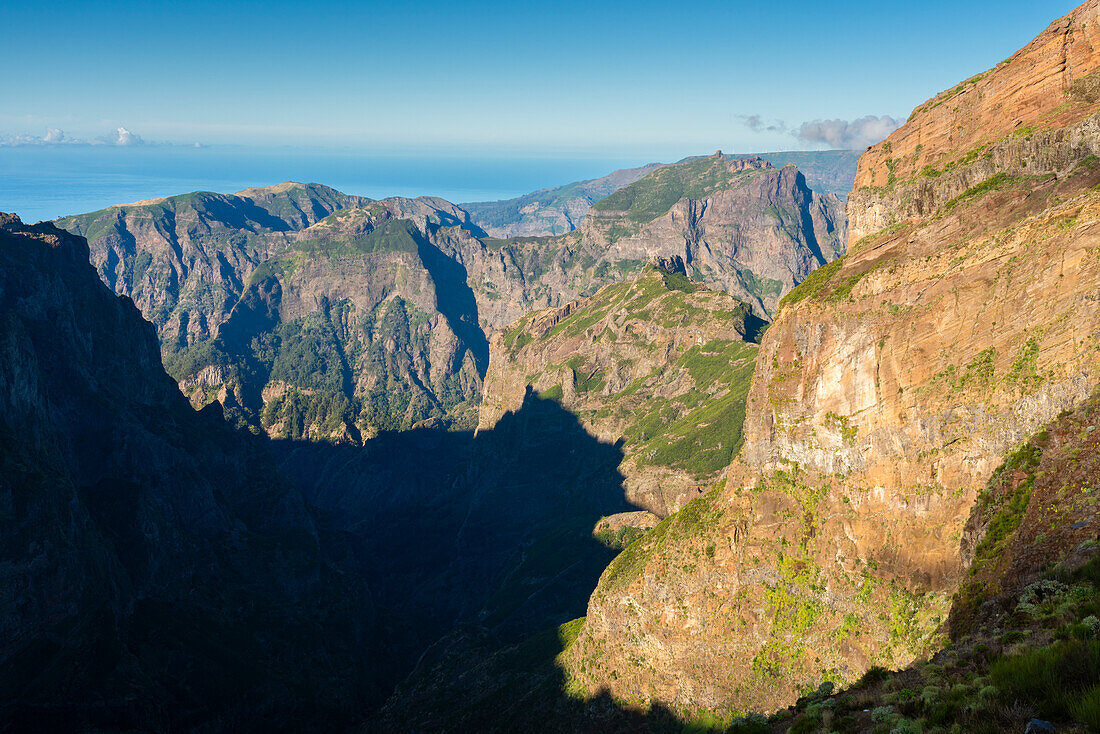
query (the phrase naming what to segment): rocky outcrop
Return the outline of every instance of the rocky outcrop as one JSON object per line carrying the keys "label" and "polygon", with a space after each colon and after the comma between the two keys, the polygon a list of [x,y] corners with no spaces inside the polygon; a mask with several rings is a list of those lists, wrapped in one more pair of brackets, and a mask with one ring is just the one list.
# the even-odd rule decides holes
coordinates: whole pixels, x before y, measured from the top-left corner
{"label": "rocky outcrop", "polygon": [[[909,123],[861,159],[857,186],[881,186],[882,190],[857,189],[849,200],[850,240],[847,257],[816,271],[788,296],[762,341],[748,403],[743,452],[719,487],[651,530],[610,565],[591,601],[584,629],[566,657],[574,685],[591,692],[607,687],[615,697],[637,703],[662,702],[684,711],[765,710],[793,701],[797,691],[825,680],[852,681],[873,664],[898,667],[934,648],[967,559],[959,548],[977,495],[1008,450],[1060,413],[1086,398],[1100,379],[1096,337],[1100,324],[1095,294],[1100,284],[1100,170],[1096,162],[1095,103],[1062,94],[1039,112],[1044,128],[1003,140],[1005,110],[1029,110],[1050,96],[1046,69],[1065,66],[1065,90],[1092,70],[1076,39],[1094,34],[1097,2],[1091,1],[1069,15],[1022,52],[938,106],[919,108]],[[950,167],[961,146],[989,139],[991,147]],[[873,171],[890,155],[907,163],[891,164],[892,181]],[[957,131],[956,106],[967,114],[963,144]],[[929,162],[941,169],[915,179]]]}
{"label": "rocky outcrop", "polygon": [[291,728],[311,728],[353,718],[379,696],[386,656],[375,642],[373,606],[361,576],[338,561],[346,552],[278,471],[264,447],[228,429],[216,409],[194,412],[161,367],[155,332],[127,297],[115,297],[96,277],[85,240],[46,224],[25,227],[13,215],[0,215],[0,536],[0,671],[0,717],[11,730],[157,730],[168,725],[234,731],[244,722],[267,716]]}
{"label": "rocky outcrop", "polygon": [[[642,167],[618,170],[603,177],[537,191],[508,200],[466,203],[458,205],[470,213],[471,220],[494,238],[555,236],[576,230],[593,204],[658,169],[665,164],[652,163]],[[810,188],[822,194],[836,194],[844,198],[851,191],[859,151],[788,151],[759,154],[778,168],[793,164],[802,171]],[[730,160],[758,156],[752,155],[729,155]]]}
{"label": "rocky outcrop", "polygon": [[640,278],[601,289],[595,296],[554,309],[535,312],[492,337],[490,363],[479,413],[479,430],[493,428],[504,414],[517,408],[532,388],[540,395],[558,401],[601,441],[620,445],[624,456],[619,470],[624,477],[627,500],[663,518],[715,483],[740,446],[745,397],[751,378],[760,322],[746,306],[726,294],[702,289],[679,274],[648,268]]}
{"label": "rocky outcrop", "polygon": [[780,298],[813,270],[843,255],[845,226],[843,206],[837,196],[815,194],[807,186],[803,176],[794,165],[776,169],[761,158],[733,159],[711,156],[666,167],[598,202],[582,226],[577,250],[607,262],[644,262],[655,256],[680,256],[694,279],[711,288],[724,291],[753,305],[759,316],[769,317]]}
{"label": "rocky outcrop", "polygon": [[853,242],[893,224],[934,213],[940,207],[997,172],[1009,175],[1041,175],[1061,171],[1097,149],[1097,123],[1091,116],[1100,97],[1100,9],[1087,2],[1054,23],[1028,45],[992,69],[975,76],[925,102],[912,113],[909,122],[880,143],[869,148],[859,162],[849,215]]}

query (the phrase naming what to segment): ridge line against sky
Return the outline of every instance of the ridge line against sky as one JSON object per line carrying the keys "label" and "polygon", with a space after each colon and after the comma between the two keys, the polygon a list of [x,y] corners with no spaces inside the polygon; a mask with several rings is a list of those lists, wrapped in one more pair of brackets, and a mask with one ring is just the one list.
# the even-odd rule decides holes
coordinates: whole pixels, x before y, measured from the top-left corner
{"label": "ridge line against sky", "polygon": [[666,2],[596,3],[567,0],[554,3],[325,3],[308,8],[283,2],[96,3],[61,0],[51,4],[23,3],[4,11],[10,32],[0,50],[0,137],[9,144],[63,144],[66,140],[126,146],[143,142],[356,147],[461,146],[468,148],[603,150],[660,157],[672,149],[771,150],[813,147],[859,148],[884,136],[925,99],[1010,55],[1077,3],[1024,0],[907,3],[858,0],[843,4],[714,2],[703,0],[684,6]]}

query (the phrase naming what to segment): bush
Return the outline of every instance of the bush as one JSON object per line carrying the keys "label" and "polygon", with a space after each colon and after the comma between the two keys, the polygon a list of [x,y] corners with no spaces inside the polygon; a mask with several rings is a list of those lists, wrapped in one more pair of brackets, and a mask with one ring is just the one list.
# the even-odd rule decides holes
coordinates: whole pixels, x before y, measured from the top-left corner
{"label": "bush", "polygon": [[729,734],[768,734],[770,731],[767,718],[759,714],[754,714],[747,717],[738,718],[733,721],[726,731]]}
{"label": "bush", "polygon": [[856,683],[854,687],[864,687],[889,678],[890,672],[886,669],[880,666],[871,666]]}
{"label": "bush", "polygon": [[892,721],[896,717],[891,706],[880,706],[873,709],[871,713],[872,722],[877,723],[887,723]]}
{"label": "bush", "polygon": [[818,731],[822,725],[822,715],[820,711],[815,711],[811,713],[808,712],[796,721],[788,730],[788,734],[811,734]]}

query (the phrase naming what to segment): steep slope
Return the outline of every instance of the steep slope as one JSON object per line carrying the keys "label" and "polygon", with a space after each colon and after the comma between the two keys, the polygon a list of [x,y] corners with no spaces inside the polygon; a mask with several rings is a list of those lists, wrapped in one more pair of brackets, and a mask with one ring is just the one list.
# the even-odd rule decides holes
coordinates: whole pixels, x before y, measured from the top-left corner
{"label": "steep slope", "polygon": [[[577,228],[593,204],[658,169],[664,164],[653,163],[642,167],[620,170],[599,178],[541,190],[508,200],[466,203],[458,205],[469,212],[473,222],[494,238],[552,236],[564,234]],[[859,151],[792,151],[726,156],[731,159],[763,157],[778,168],[793,164],[803,172],[808,186],[818,193],[846,196],[852,189]]]}
{"label": "steep slope", "polygon": [[161,367],[155,333],[128,298],[114,296],[97,278],[84,240],[45,224],[25,227],[12,215],[0,215],[0,492],[3,582],[0,586],[0,721],[13,731],[156,730],[173,727],[241,730],[266,717],[291,729],[335,724],[360,714],[380,694],[387,658],[375,642],[373,605],[360,576],[335,561],[347,552],[317,521],[300,496],[276,471],[271,455],[258,444],[227,429],[216,409],[193,412]]}
{"label": "steep slope", "polygon": [[810,723],[841,731],[866,731],[883,724],[905,730],[926,730],[953,725],[975,732],[1024,731],[1033,716],[1053,723],[1057,731],[1096,731],[1100,726],[1100,620],[1100,555],[1097,481],[1100,477],[1099,395],[1095,392],[1085,403],[1061,415],[1017,448],[993,473],[973,509],[963,537],[963,551],[969,562],[967,577],[952,605],[949,625],[951,641],[931,658],[894,674],[878,668],[868,672],[856,687],[833,694],[826,689],[775,715],[770,726],[759,731],[785,732],[792,725],[810,728]]}
{"label": "steep slope", "polygon": [[339,209],[369,203],[368,199],[348,196],[322,185],[288,183],[231,195],[198,192],[110,207],[101,211],[58,219],[57,226],[87,238],[91,246],[92,260],[104,281],[117,293],[131,297],[156,328],[163,344],[172,351],[211,337],[229,313],[253,270],[279,248],[289,233],[307,227]]}
{"label": "steep slope", "polygon": [[488,335],[533,309],[557,307],[636,274],[651,256],[682,257],[693,276],[749,301],[758,315],[769,313],[781,295],[816,266],[836,257],[843,225],[837,198],[813,195],[795,168],[773,169],[761,161],[731,162],[719,157],[663,167],[621,190],[641,202],[655,196],[663,203],[593,210],[581,230],[561,237],[496,239],[486,237],[463,210],[438,198],[393,198],[368,203],[322,187],[287,184],[228,197],[196,194],[69,218],[60,222],[92,236],[93,258],[110,287],[133,298],[159,329],[166,366],[197,407],[219,398],[235,419],[273,436],[360,442],[382,430],[404,429],[431,419],[456,427],[472,426],[489,357]]}
{"label": "steep slope", "polygon": [[807,187],[804,176],[792,165],[777,170],[761,158],[729,160],[720,154],[665,167],[597,202],[581,227],[578,249],[607,262],[645,261],[655,256],[682,257],[693,279],[753,304],[760,316],[771,315],[780,297],[815,269],[843,255],[845,227],[842,204],[836,196],[818,196]]}
{"label": "steep slope", "polygon": [[659,168],[663,164],[652,163],[635,168],[617,170],[600,178],[576,182],[533,192],[520,197],[501,201],[465,203],[458,205],[470,213],[471,220],[492,237],[503,238],[522,236],[550,236],[563,234],[574,230],[594,203]]}
{"label": "steep slope", "polygon": [[637,279],[605,287],[590,298],[555,309],[533,313],[492,338],[490,364],[479,414],[479,429],[492,428],[506,411],[514,409],[532,387],[542,396],[556,399],[601,440],[621,443],[625,458],[619,470],[625,476],[627,499],[659,516],[669,515],[716,480],[740,446],[744,404],[755,359],[757,331],[763,322],[753,318],[747,306],[725,294],[704,290],[679,273],[650,267]]}
{"label": "steep slope", "polygon": [[724,731],[730,734],[782,734],[789,732],[961,731],[987,733],[1024,730],[1034,716],[1054,723],[1057,731],[1093,731],[1100,727],[1100,644],[1096,643],[1100,627],[1100,545],[1097,541],[1100,461],[1100,397],[1095,393],[1082,405],[1061,415],[1017,449],[993,472],[968,521],[964,546],[974,558],[966,583],[951,605],[950,640],[930,657],[896,672],[874,666],[848,688],[839,688],[831,681],[805,687],[795,704],[767,715],[719,716],[684,722],[656,703],[647,712],[619,705],[605,692],[588,699],[562,675],[584,620],[579,619],[516,645],[502,646],[486,634],[458,633],[444,649],[426,657],[377,717],[388,726],[454,731],[648,731],[653,732]]}
{"label": "steep slope", "polygon": [[[741,460],[732,464],[725,484],[657,526],[611,564],[592,598],[584,627],[566,660],[576,688],[592,693],[603,688],[629,703],[663,702],[683,711],[766,710],[792,701],[797,691],[825,680],[852,681],[871,665],[901,666],[934,647],[966,561],[959,545],[977,494],[1009,448],[1088,396],[1098,379],[1100,208],[1096,101],[1075,96],[1100,64],[1088,43],[1098,31],[1098,2],[1090,0],[978,82],[979,94],[962,90],[970,110],[963,145],[989,138],[997,142],[937,176],[905,177],[917,163],[894,164],[891,178],[875,172],[878,162],[920,146],[921,161],[955,160],[956,140],[942,121],[957,105],[924,104],[907,124],[860,159],[857,185],[882,184],[885,190],[856,189],[848,203],[852,229],[847,257],[815,272],[789,295],[761,345],[749,400]],[[1036,106],[1054,112],[1031,135],[1003,137],[1001,118]]]}
{"label": "steep slope", "polygon": [[433,199],[390,199],[340,211],[296,234],[251,274],[236,305],[214,338],[168,356],[166,362],[196,406],[217,398],[242,420],[276,437],[347,440],[358,443],[381,430],[399,430],[433,417],[472,427],[488,354],[475,297],[463,267],[433,244],[457,241],[476,250],[483,246],[461,226],[465,214],[444,201]]}
{"label": "steep slope", "polygon": [[282,465],[295,479],[311,504],[321,508],[350,538],[390,623],[385,634],[396,664],[410,670],[426,649],[458,626],[477,625],[503,640],[515,641],[583,614],[588,594],[615,551],[592,535],[599,518],[635,510],[624,498],[621,474],[622,451],[615,443],[598,440],[555,401],[529,394],[516,409],[505,414],[493,428],[471,433],[424,427],[398,433],[384,433],[361,447],[310,442],[288,442],[282,446]]}

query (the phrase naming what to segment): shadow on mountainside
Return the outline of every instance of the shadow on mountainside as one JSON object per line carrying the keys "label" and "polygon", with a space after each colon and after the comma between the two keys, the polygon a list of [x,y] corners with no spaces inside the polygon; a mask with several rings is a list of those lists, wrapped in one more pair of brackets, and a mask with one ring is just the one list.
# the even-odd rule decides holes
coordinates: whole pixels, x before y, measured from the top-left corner
{"label": "shadow on mountainside", "polygon": [[435,284],[437,309],[444,316],[452,330],[471,351],[480,377],[484,380],[489,360],[489,343],[479,323],[477,302],[468,282],[468,273],[462,264],[446,255],[424,237],[417,237],[418,255]]}
{"label": "shadow on mountainside", "polygon": [[570,635],[575,633],[602,572],[617,553],[594,538],[591,529],[602,516],[638,509],[626,502],[619,465],[623,458],[621,445],[603,442],[590,435],[573,415],[556,401],[538,398],[529,387],[521,408],[504,415],[493,429],[471,434],[425,428],[379,435],[362,448],[301,442],[274,442],[279,463],[331,526],[352,538],[358,568],[363,568],[379,609],[379,632],[391,645],[395,691],[388,704],[365,725],[366,731],[682,731],[686,724],[660,705],[644,713],[618,705],[605,693],[587,701],[566,695],[564,675],[554,662]]}
{"label": "shadow on mountainside", "polygon": [[[385,707],[362,727],[363,734],[388,734],[392,732],[540,732],[571,734],[582,732],[684,732],[690,725],[658,703],[646,711],[628,708],[614,701],[606,690],[589,699],[567,695],[565,676],[554,660],[562,652],[570,628],[575,629],[580,620],[559,630],[549,630],[516,645],[505,646],[485,630],[465,629],[453,633],[425,653],[414,672],[401,684]],[[708,731],[707,726],[694,726],[691,731]]]}
{"label": "shadow on mountainside", "polygon": [[502,642],[513,643],[582,615],[601,573],[617,552],[594,539],[592,529],[602,516],[637,509],[625,501],[622,476],[617,469],[623,457],[620,445],[602,442],[588,434],[575,417],[555,401],[537,398],[529,389],[521,408],[504,416],[493,429],[471,434],[428,428],[382,434],[361,447],[286,441],[271,442],[279,463],[331,528],[348,538],[357,568],[365,575],[379,608],[380,633],[392,650],[390,674],[394,683],[410,671],[424,650],[460,625],[476,627]]}

